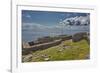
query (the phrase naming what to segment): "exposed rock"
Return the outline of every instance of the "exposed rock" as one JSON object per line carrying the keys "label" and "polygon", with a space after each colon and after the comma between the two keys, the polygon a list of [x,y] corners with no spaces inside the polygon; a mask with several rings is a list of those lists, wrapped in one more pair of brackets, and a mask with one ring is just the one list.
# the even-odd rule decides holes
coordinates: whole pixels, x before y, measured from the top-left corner
{"label": "exposed rock", "polygon": [[32,41],[27,43],[31,46],[35,45],[34,41]]}
{"label": "exposed rock", "polygon": [[32,60],[32,55],[28,55],[23,58],[23,62],[27,62]]}
{"label": "exposed rock", "polygon": [[49,57],[46,55],[41,55],[41,57],[45,58]]}
{"label": "exposed rock", "polygon": [[58,52],[62,52],[63,50],[64,49],[59,49]]}
{"label": "exposed rock", "polygon": [[44,58],[45,61],[49,61],[51,59],[49,58]]}
{"label": "exposed rock", "polygon": [[89,35],[88,34],[87,32],[79,32],[81,33],[77,33],[72,36],[72,40],[73,42],[77,42],[83,39],[86,39],[87,40]]}

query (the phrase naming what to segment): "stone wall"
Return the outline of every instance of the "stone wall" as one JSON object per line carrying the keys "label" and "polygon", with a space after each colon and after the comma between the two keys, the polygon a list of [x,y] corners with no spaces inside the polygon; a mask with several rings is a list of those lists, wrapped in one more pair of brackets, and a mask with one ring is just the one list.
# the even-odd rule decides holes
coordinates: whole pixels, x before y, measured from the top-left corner
{"label": "stone wall", "polygon": [[61,38],[62,40],[63,41],[72,39],[72,36],[66,36],[68,37],[63,37]]}
{"label": "stone wall", "polygon": [[80,32],[82,33],[77,33],[71,36],[65,36],[61,37],[63,36],[58,37],[60,36],[53,38],[49,37],[39,38],[37,42],[36,40],[34,43],[34,41],[26,43],[23,43],[22,48],[22,54],[27,54],[31,52],[32,51],[41,50],[46,49],[50,47],[52,47],[58,45],[63,41],[72,39],[73,42],[77,42],[83,39],[87,40],[88,43],[90,43],[89,34],[88,36],[87,32]]}
{"label": "stone wall", "polygon": [[61,39],[57,40],[47,43],[39,44],[33,46],[29,46],[26,48],[22,48],[22,52],[23,56],[25,54],[31,53],[29,52],[33,51],[46,49],[53,46],[59,45],[62,41]]}

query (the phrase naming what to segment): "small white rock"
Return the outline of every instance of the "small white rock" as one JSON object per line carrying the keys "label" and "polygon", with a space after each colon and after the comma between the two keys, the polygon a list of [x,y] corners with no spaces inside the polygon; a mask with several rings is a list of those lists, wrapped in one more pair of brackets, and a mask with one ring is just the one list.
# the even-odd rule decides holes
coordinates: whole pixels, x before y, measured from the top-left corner
{"label": "small white rock", "polygon": [[51,58],[46,58],[43,60],[47,61]]}

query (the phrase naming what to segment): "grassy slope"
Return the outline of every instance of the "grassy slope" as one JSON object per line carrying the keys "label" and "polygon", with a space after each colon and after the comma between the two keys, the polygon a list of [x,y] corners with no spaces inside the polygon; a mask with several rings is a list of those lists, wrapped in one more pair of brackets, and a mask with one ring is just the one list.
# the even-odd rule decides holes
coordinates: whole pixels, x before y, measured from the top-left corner
{"label": "grassy slope", "polygon": [[60,45],[49,48],[44,50],[40,50],[35,52],[32,52],[32,56],[33,55],[31,60],[29,61],[33,62],[34,60],[34,62],[41,61],[45,61],[44,58],[45,58],[44,55],[49,58],[50,61],[67,60],[75,60],[86,59],[87,57],[88,55],[89,57],[89,49],[90,51],[89,45],[88,45],[86,40],[82,40],[78,42],[72,42],[70,39],[69,41],[65,41],[60,44]]}

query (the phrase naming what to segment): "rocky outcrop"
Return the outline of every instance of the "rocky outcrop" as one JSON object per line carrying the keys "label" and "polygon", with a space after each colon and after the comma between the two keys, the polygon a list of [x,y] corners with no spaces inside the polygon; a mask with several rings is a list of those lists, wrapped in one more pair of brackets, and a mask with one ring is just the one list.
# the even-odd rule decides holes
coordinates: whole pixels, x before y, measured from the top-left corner
{"label": "rocky outcrop", "polygon": [[77,33],[72,36],[72,40],[73,42],[77,42],[83,39],[87,40],[89,43],[90,38],[89,40],[89,33],[85,32],[79,32],[81,33]]}

